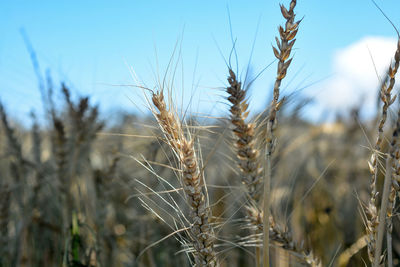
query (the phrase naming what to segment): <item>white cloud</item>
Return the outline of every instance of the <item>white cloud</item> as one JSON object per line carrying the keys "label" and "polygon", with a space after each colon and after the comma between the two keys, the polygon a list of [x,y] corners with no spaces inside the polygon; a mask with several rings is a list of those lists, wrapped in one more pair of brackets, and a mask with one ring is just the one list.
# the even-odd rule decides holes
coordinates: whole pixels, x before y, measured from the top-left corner
{"label": "white cloud", "polygon": [[365,37],[357,42],[337,51],[334,56],[332,67],[333,76],[321,84],[316,95],[316,100],[318,105],[325,110],[334,111],[344,111],[358,104],[364,98],[363,107],[370,114],[375,111],[375,106],[379,83],[375,68],[380,76],[383,76],[393,58],[397,43],[395,39],[380,37]]}

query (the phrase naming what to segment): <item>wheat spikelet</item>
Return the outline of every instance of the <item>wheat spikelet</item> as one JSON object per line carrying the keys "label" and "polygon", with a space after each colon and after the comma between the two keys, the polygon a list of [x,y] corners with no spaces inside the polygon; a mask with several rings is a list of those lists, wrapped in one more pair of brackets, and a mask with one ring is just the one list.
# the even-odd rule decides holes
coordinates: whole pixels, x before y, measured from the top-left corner
{"label": "wheat spikelet", "polygon": [[217,266],[217,261],[214,249],[214,232],[209,220],[211,213],[207,203],[205,195],[203,191],[203,178],[199,168],[194,147],[194,141],[185,137],[179,121],[175,115],[168,109],[164,100],[163,91],[152,94],[152,101],[154,105],[158,110],[155,114],[159,124],[162,129],[169,144],[176,154],[181,165],[182,171],[182,181],[186,198],[191,208],[190,216],[192,220],[192,225],[190,231],[190,236],[193,243],[195,263],[196,266]]}

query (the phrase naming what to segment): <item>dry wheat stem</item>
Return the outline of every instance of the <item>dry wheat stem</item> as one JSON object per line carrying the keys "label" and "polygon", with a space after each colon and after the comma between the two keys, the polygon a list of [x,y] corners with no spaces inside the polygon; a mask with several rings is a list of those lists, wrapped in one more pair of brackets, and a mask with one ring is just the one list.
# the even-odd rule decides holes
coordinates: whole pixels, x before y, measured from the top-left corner
{"label": "dry wheat stem", "polygon": [[273,47],[273,49],[275,56],[279,61],[277,69],[277,75],[274,86],[273,93],[273,98],[270,107],[267,124],[266,133],[266,165],[264,187],[264,215],[263,222],[264,220],[263,241],[263,262],[265,267],[269,265],[269,221],[270,213],[269,209],[270,203],[270,190],[272,162],[271,158],[275,145],[274,129],[276,128],[276,115],[283,101],[279,100],[281,80],[286,76],[287,70],[292,60],[293,59],[289,59],[292,48],[295,42],[295,37],[297,33],[300,21],[294,22],[295,16],[294,9],[296,5],[296,0],[292,0],[288,10],[282,5],[280,5],[282,15],[286,19],[285,28],[279,26],[280,39],[276,38],[276,43],[278,48]]}
{"label": "dry wheat stem", "polygon": [[338,258],[338,266],[340,267],[344,267],[348,266],[348,263],[350,259],[367,245],[367,235],[363,235],[365,236],[360,237],[356,242],[344,251],[342,252]]}
{"label": "dry wheat stem", "polygon": [[168,143],[172,148],[176,154],[181,165],[182,171],[182,182],[186,198],[191,208],[190,216],[192,220],[192,225],[190,229],[190,237],[193,243],[195,264],[197,266],[209,266],[207,267],[217,266],[217,261],[214,249],[214,232],[209,220],[211,213],[206,198],[203,187],[203,178],[198,163],[194,147],[194,141],[184,135],[180,122],[174,113],[168,110],[164,99],[163,92],[160,91],[152,94],[152,101],[158,112],[155,110],[155,115],[159,124],[163,131]]}

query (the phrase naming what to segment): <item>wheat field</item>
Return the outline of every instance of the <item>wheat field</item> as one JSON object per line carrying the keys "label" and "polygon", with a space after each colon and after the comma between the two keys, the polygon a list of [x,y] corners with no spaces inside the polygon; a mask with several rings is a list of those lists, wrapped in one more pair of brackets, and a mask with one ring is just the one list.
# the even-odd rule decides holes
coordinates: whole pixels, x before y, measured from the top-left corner
{"label": "wheat field", "polygon": [[[149,87],[137,82],[133,88],[140,91],[148,116],[121,114],[115,122],[104,119],[90,98],[74,95],[67,84],[48,84],[42,91],[43,106],[46,112],[42,119],[32,113],[31,127],[17,122],[0,101],[0,266],[100,266],[280,266],[400,266],[400,221],[397,215],[400,186],[400,109],[397,103],[396,76],[400,62],[400,36],[398,36],[397,48],[382,77],[377,100],[377,113],[369,120],[360,117],[361,106],[355,106],[347,117],[339,117],[328,123],[311,123],[300,115],[309,100],[298,94],[284,95],[281,87],[295,57],[296,37],[302,34],[302,15],[295,12],[301,1],[291,0],[276,8],[282,17],[271,52],[276,59],[271,65],[276,71],[269,103],[261,113],[253,109],[249,94],[252,81],[237,71],[237,67],[227,63],[226,72],[219,74],[225,83],[214,102],[224,102],[225,110],[221,116],[195,113],[177,101],[180,97],[172,82],[161,80]],[[165,75],[173,76],[173,65]]]}

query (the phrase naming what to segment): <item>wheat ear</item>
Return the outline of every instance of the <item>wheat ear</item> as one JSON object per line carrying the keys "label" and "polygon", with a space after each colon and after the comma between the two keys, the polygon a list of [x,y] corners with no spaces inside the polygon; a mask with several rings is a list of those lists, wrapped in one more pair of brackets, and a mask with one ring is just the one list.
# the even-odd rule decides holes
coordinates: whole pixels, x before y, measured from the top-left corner
{"label": "wheat ear", "polygon": [[[383,256],[381,256],[383,237],[385,232],[386,220],[386,215],[388,207],[390,200],[390,191],[392,176],[392,166],[395,159],[394,150],[394,146],[392,145],[391,151],[386,161],[386,171],[383,191],[381,203],[380,211],[378,219],[379,219],[378,228],[375,230],[377,238],[376,242],[375,251],[373,255],[372,254],[374,266],[378,267],[383,260]],[[385,119],[386,121],[388,107],[395,101],[396,97],[397,96],[391,97],[391,92],[394,87],[395,81],[395,76],[398,70],[400,63],[400,38],[398,39],[397,48],[394,57],[394,62],[393,66],[390,66],[387,74],[390,79],[388,84],[384,83],[383,84],[381,92],[381,98],[384,104],[382,110],[382,115],[381,122],[379,126],[379,133],[377,143],[381,144],[383,137],[383,126]],[[376,186],[377,168],[375,170],[373,177],[373,184],[375,188],[372,188],[372,193],[376,192]],[[372,196],[376,202],[376,193]],[[397,135],[396,129],[393,133]],[[396,140],[396,136],[394,136],[393,140]]]}
{"label": "wheat ear", "polygon": [[[259,196],[257,187],[260,183],[262,168],[259,163],[260,159],[260,154],[255,144],[255,124],[245,122],[248,115],[248,104],[246,100],[246,90],[242,89],[242,84],[238,80],[233,70],[229,69],[229,74],[228,81],[230,86],[226,88],[229,95],[228,100],[232,104],[230,110],[231,116],[230,120],[234,127],[232,131],[236,137],[235,145],[243,182],[246,186],[248,194],[248,198],[249,204],[245,206],[247,217],[256,234],[262,232],[263,227],[262,223],[263,213],[257,205]],[[294,253],[297,256],[312,266],[318,266],[319,260],[313,256],[313,252],[306,252],[302,247],[297,245],[293,240],[289,231],[284,231],[276,224],[271,214],[270,219],[270,229],[269,231],[270,239],[284,249]]]}
{"label": "wheat ear", "polygon": [[366,211],[367,218],[366,229],[368,236],[368,255],[371,263],[381,262],[380,251],[382,249],[377,246],[378,230],[379,221],[378,212],[376,201],[378,193],[376,186],[376,182],[378,175],[378,156],[381,151],[383,139],[384,126],[387,118],[388,108],[395,100],[396,96],[392,97],[391,92],[394,86],[395,80],[395,75],[398,69],[400,60],[400,42],[398,42],[398,46],[394,57],[395,61],[394,65],[389,67],[388,73],[389,83],[383,82],[381,87],[380,96],[383,103],[381,117],[378,126],[378,135],[375,143],[374,150],[368,163],[371,174],[370,188],[371,192],[371,196]]}
{"label": "wheat ear", "polygon": [[[242,83],[238,81],[236,75],[232,69],[229,69],[228,81],[229,85],[226,90],[229,95],[228,100],[231,104],[230,111],[230,122],[234,127],[232,131],[236,138],[234,145],[236,149],[236,153],[238,161],[238,166],[240,170],[242,178],[242,183],[246,184],[246,194],[248,202],[246,205],[250,207],[246,209],[248,218],[252,216],[248,212],[253,207],[257,207],[257,211],[260,212],[258,208],[259,192],[259,186],[261,178],[262,169],[260,166],[260,153],[255,144],[255,124],[246,122],[249,113],[248,110],[248,104],[246,98],[246,93],[247,91],[242,88]],[[260,248],[256,246],[256,266],[260,267]],[[260,230],[256,228],[255,233],[256,235],[260,233]]]}
{"label": "wheat ear", "polygon": [[259,151],[255,146],[255,123],[246,123],[246,119],[249,113],[247,110],[248,108],[248,104],[246,100],[246,90],[242,90],[242,84],[238,81],[234,72],[230,68],[228,80],[230,86],[226,88],[229,95],[228,100],[232,104],[230,110],[231,115],[230,120],[234,127],[233,132],[236,137],[235,144],[236,150],[237,148],[236,154],[239,161],[238,165],[242,175],[242,181],[246,186],[250,199],[256,203],[259,198],[258,186],[260,183],[260,175],[262,171],[259,161]]}
{"label": "wheat ear", "polygon": [[289,59],[292,48],[295,42],[295,37],[297,33],[300,21],[294,22],[295,16],[294,9],[296,5],[296,0],[292,0],[288,10],[282,5],[280,5],[282,15],[286,19],[285,28],[279,26],[280,39],[276,38],[277,48],[273,47],[273,49],[275,56],[279,61],[277,71],[277,76],[274,84],[273,97],[270,107],[267,124],[266,135],[266,165],[264,187],[264,216],[263,221],[264,225],[263,236],[263,262],[265,267],[269,265],[269,224],[270,210],[269,212],[270,200],[270,188],[272,172],[271,171],[272,159],[271,157],[275,147],[275,143],[274,130],[277,124],[276,115],[283,101],[279,100],[281,80],[286,76],[287,70],[292,60],[293,59]]}
{"label": "wheat ear", "polygon": [[194,141],[184,135],[180,122],[176,115],[167,109],[162,90],[152,94],[152,101],[158,112],[155,110],[155,115],[159,124],[163,131],[168,143],[174,151],[181,165],[182,171],[182,183],[184,187],[184,192],[191,209],[190,215],[192,222],[190,233],[190,237],[193,243],[195,264],[197,266],[206,266],[208,267],[217,266],[217,261],[214,249],[214,232],[209,220],[211,213],[203,189],[203,178],[199,166],[194,147]]}

